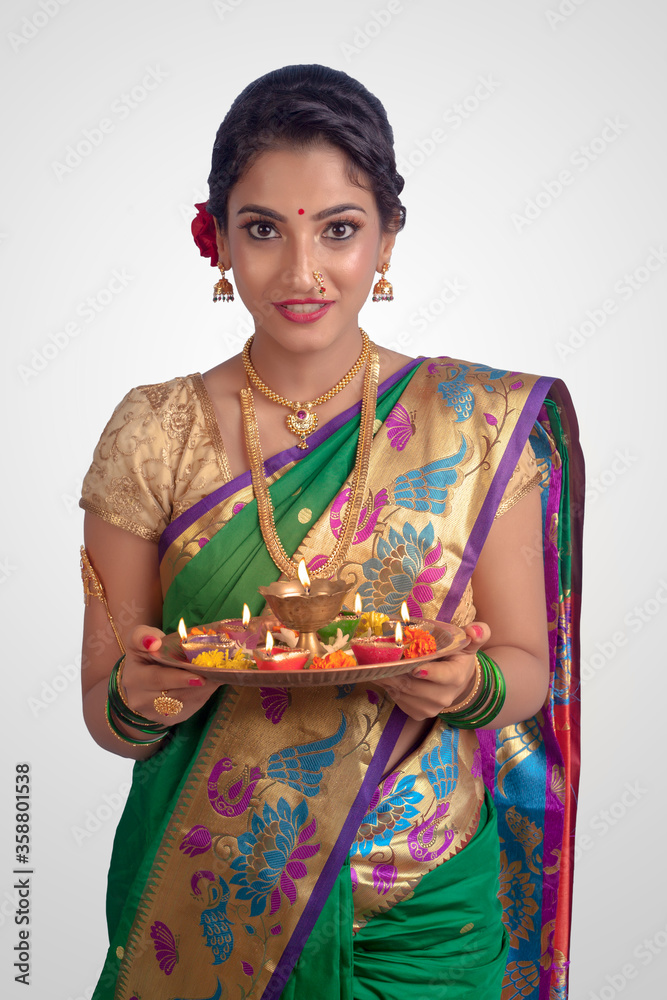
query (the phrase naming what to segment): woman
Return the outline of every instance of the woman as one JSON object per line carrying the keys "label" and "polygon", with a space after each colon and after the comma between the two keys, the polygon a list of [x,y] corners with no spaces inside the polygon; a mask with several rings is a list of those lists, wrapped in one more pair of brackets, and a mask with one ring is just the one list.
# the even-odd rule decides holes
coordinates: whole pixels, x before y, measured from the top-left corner
{"label": "woman", "polygon": [[[572,634],[578,578],[578,526],[569,519],[569,491],[582,489],[576,428],[562,384],[444,357],[414,360],[372,345],[356,320],[378,271],[373,299],[392,298],[386,274],[397,233],[405,223],[391,130],[379,101],[347,75],[319,66],[294,66],[262,76],[237,98],[219,130],[213,153],[209,201],[192,228],[201,250],[222,271],[214,297],[230,298],[229,269],[256,328],[243,353],[207,372],[133,390],[121,401],[102,436],[83,488],[85,520],[84,580],[88,599],[84,638],[84,714],[99,745],[136,759],[133,787],[116,838],[109,882],[108,911],[111,945],[96,997],[418,997],[428,993],[446,997],[565,996],[571,874],[572,793],[577,777],[577,716],[570,706]],[[363,598],[364,610],[395,614],[405,598],[412,615],[452,621],[468,633],[466,648],[385,683],[291,689],[227,687],[151,658],[182,615],[191,624],[238,616],[244,600],[257,615],[264,606],[256,587],[293,573],[301,556],[315,575],[343,577]],[[135,606],[137,620],[118,632],[112,614]],[[497,899],[500,846],[503,915]],[[125,656],[113,666],[115,640]]]}

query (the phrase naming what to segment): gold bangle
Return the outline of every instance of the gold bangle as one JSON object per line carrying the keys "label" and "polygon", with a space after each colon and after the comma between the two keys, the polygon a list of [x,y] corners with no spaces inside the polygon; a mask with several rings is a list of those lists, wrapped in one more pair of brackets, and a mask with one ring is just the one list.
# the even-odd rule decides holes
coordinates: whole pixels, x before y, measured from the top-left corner
{"label": "gold bangle", "polygon": [[471,692],[463,701],[457,704],[449,706],[447,709],[443,709],[439,714],[446,715],[450,713],[458,712],[468,707],[475,699],[479,691],[482,680],[482,667],[480,661],[476,657],[476,674],[475,683]]}
{"label": "gold bangle", "polygon": [[122,686],[122,674],[126,658],[124,654],[117,671],[116,678],[117,690],[124,705],[131,711],[133,711],[129,705]]}
{"label": "gold bangle", "polygon": [[81,572],[84,590],[84,602],[87,607],[91,596],[95,597],[102,601],[111,627],[122,654],[125,654],[125,648],[110,611],[103,586],[91,563],[85,547],[81,545],[80,549],[81,565]]}

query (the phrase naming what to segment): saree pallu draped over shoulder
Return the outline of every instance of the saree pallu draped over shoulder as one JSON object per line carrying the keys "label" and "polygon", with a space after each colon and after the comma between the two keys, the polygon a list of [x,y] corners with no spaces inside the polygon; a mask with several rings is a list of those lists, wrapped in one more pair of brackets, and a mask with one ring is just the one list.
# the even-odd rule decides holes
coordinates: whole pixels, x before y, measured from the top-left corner
{"label": "saree pallu draped over shoulder", "polygon": [[[209,1000],[290,997],[416,997],[436,981],[444,997],[565,998],[567,990],[574,800],[578,779],[578,617],[582,472],[574,419],[565,387],[549,380],[441,357],[408,365],[380,387],[366,503],[340,575],[361,595],[365,608],[396,616],[404,599],[412,615],[466,624],[472,618],[469,579],[527,439],[535,452],[542,502],[552,670],[549,700],[534,719],[479,736],[436,720],[423,742],[387,775],[386,766],[406,718],[380,687],[372,684],[308,688],[222,688],[196,716],[176,727],[170,743],[150,760],[135,764],[133,785],[114,843],[107,907],[111,946],[94,1000]],[[249,473],[227,483],[177,517],[164,531],[160,544],[165,630],[171,632],[182,615],[190,625],[238,615],[244,600],[256,615],[264,604],[256,588],[279,577],[261,537]],[[333,549],[349,498],[359,423],[358,405],[310,436],[308,453],[293,447],[264,463],[284,549],[316,571]],[[510,958],[498,933],[483,943],[483,914],[470,918],[477,871],[498,865],[497,809],[501,835],[501,893]],[[383,958],[380,994],[364,984],[367,965],[394,915],[410,954]],[[457,949],[432,936],[425,915],[449,912]],[[462,979],[429,970],[437,954],[445,970],[448,956],[465,971]],[[497,883],[492,877],[486,913],[495,913]],[[468,953],[458,943],[470,933]]]}

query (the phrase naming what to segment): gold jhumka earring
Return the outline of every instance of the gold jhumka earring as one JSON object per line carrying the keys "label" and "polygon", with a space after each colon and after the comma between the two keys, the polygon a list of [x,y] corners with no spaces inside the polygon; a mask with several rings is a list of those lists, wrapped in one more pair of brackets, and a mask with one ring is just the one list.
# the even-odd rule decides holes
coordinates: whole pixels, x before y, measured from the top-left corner
{"label": "gold jhumka earring", "polygon": [[393,301],[393,288],[391,284],[385,277],[386,273],[390,266],[389,262],[382,264],[382,276],[373,287],[372,302],[385,301]]}
{"label": "gold jhumka earring", "polygon": [[221,273],[221,278],[215,283],[214,288],[213,301],[234,302],[234,292],[232,284],[225,276],[225,268],[221,263],[217,263]]}

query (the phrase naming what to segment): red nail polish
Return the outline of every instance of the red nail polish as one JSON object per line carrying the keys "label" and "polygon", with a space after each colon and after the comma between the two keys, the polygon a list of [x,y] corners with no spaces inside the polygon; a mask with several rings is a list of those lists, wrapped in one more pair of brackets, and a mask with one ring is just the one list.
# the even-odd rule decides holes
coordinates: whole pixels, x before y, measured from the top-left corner
{"label": "red nail polish", "polygon": [[204,682],[202,678],[192,678],[190,679],[189,680],[189,685],[192,686],[203,686]]}
{"label": "red nail polish", "polygon": [[155,638],[151,636],[145,636],[142,641],[142,645],[143,645],[145,649],[149,650]]}
{"label": "red nail polish", "polygon": [[470,627],[475,634],[477,638],[481,638],[483,634],[483,630],[480,626],[476,625],[471,625]]}
{"label": "red nail polish", "polygon": [[420,677],[427,677],[429,672],[425,669],[421,669],[417,671],[416,675]]}

